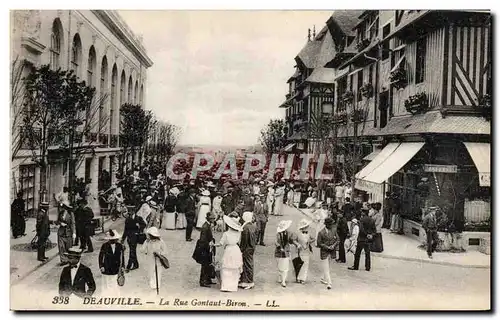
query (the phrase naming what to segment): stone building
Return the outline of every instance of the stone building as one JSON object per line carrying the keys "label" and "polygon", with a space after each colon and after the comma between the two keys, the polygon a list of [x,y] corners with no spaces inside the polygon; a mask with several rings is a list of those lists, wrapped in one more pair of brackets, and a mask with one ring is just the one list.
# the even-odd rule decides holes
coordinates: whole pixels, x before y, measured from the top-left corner
{"label": "stone building", "polygon": [[[86,153],[78,159],[76,166],[76,176],[91,180],[91,192],[97,194],[99,186],[99,175],[105,169],[110,175],[110,179],[114,180],[121,154],[119,137],[120,129],[119,107],[125,102],[146,105],[147,70],[153,63],[147,54],[140,37],[134,34],[116,11],[106,10],[26,10],[11,12],[11,61],[18,60],[25,64],[24,72],[29,72],[31,66],[49,65],[55,69],[60,68],[64,70],[72,69],[78,77],[96,88],[96,96],[108,95],[108,97],[98,115],[102,128],[94,128],[92,133],[82,139],[96,143],[95,151]],[[28,209],[36,208],[39,201],[39,169],[32,160],[32,151],[23,146],[14,154],[11,169],[11,194],[22,190]],[[57,145],[50,147],[48,175],[48,187],[47,198],[53,203],[54,196],[69,182],[67,161],[57,156]],[[11,110],[11,129],[13,134],[22,127],[22,123],[13,119],[15,110]],[[96,210],[99,206],[95,200],[92,205]],[[107,181],[107,186],[114,181]]]}

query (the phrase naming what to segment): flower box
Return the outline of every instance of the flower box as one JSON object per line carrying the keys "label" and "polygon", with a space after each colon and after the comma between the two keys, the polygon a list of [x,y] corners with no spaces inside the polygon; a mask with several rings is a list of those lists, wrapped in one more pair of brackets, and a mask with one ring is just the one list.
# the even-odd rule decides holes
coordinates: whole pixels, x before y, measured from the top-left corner
{"label": "flower box", "polygon": [[358,52],[360,52],[369,46],[370,42],[370,40],[368,39],[362,39],[361,41],[356,44],[356,50],[357,48]]}
{"label": "flower box", "polygon": [[400,89],[405,87],[407,84],[407,75],[405,70],[401,68],[398,68],[390,73],[390,82],[396,89]]}
{"label": "flower box", "polygon": [[429,108],[429,104],[427,96],[425,92],[421,92],[411,96],[407,99],[406,99],[404,103],[405,105],[406,111],[412,114],[413,115],[421,113],[425,113],[428,109]]}
{"label": "flower box", "polygon": [[350,114],[350,118],[351,122],[358,123],[363,122],[364,118],[364,114],[363,110],[358,109],[354,109]]}
{"label": "flower box", "polygon": [[360,89],[361,95],[364,97],[369,98],[373,96],[373,86],[369,83],[365,83]]}
{"label": "flower box", "polygon": [[354,99],[354,93],[351,91],[347,91],[343,93],[342,98],[341,100],[346,103],[351,103]]}

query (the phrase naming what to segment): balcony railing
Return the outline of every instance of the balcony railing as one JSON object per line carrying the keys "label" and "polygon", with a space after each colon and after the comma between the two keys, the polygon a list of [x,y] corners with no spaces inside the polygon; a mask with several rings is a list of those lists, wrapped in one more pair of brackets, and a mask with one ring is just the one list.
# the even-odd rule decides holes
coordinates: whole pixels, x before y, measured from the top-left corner
{"label": "balcony railing", "polygon": [[106,146],[108,145],[108,134],[102,133],[100,134],[99,135],[99,144]]}
{"label": "balcony railing", "polygon": [[114,148],[118,147],[118,135],[114,134],[113,133],[110,137],[110,147]]}
{"label": "balcony railing", "polygon": [[90,143],[97,142],[97,135],[98,137],[97,133],[93,132],[89,132],[91,133],[87,133],[85,139],[86,137],[86,141]]}

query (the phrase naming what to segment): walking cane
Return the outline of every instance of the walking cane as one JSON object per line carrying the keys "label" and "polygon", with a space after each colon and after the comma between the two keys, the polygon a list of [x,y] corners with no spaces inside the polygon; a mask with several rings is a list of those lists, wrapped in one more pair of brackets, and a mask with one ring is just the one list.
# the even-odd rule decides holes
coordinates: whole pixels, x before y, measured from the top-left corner
{"label": "walking cane", "polygon": [[157,260],[156,254],[154,255],[155,259],[155,271],[156,283],[156,287],[157,295],[159,295],[159,292],[158,277]]}

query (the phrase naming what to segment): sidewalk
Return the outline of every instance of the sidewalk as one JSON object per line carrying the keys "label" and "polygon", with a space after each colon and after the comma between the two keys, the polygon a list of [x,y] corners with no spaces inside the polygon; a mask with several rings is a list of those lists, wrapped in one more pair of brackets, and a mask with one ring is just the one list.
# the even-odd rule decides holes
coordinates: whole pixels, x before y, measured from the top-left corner
{"label": "sidewalk", "polygon": [[[434,264],[456,266],[471,268],[490,268],[490,256],[477,251],[469,251],[461,253],[439,252],[433,253],[433,259],[429,259],[425,250],[418,247],[421,244],[417,240],[401,235],[391,233],[388,229],[382,229],[382,234],[384,249],[383,253],[372,253],[373,256],[394,259]],[[307,212],[294,208],[297,210],[307,216]]]}
{"label": "sidewalk", "polygon": [[[51,224],[50,227],[51,233],[48,239],[51,241],[52,245],[46,249],[46,256],[50,259],[44,263],[37,261],[37,250],[31,248],[31,241],[36,237],[36,218],[28,218],[26,221],[26,236],[14,239],[11,234],[10,243],[10,279],[11,285],[21,280],[45,264],[58,256],[57,237],[57,226]],[[57,220],[57,212],[54,208],[49,211],[49,219],[53,221]],[[110,218],[104,216],[104,228],[112,222]],[[101,218],[101,215],[97,215],[93,218]]]}

